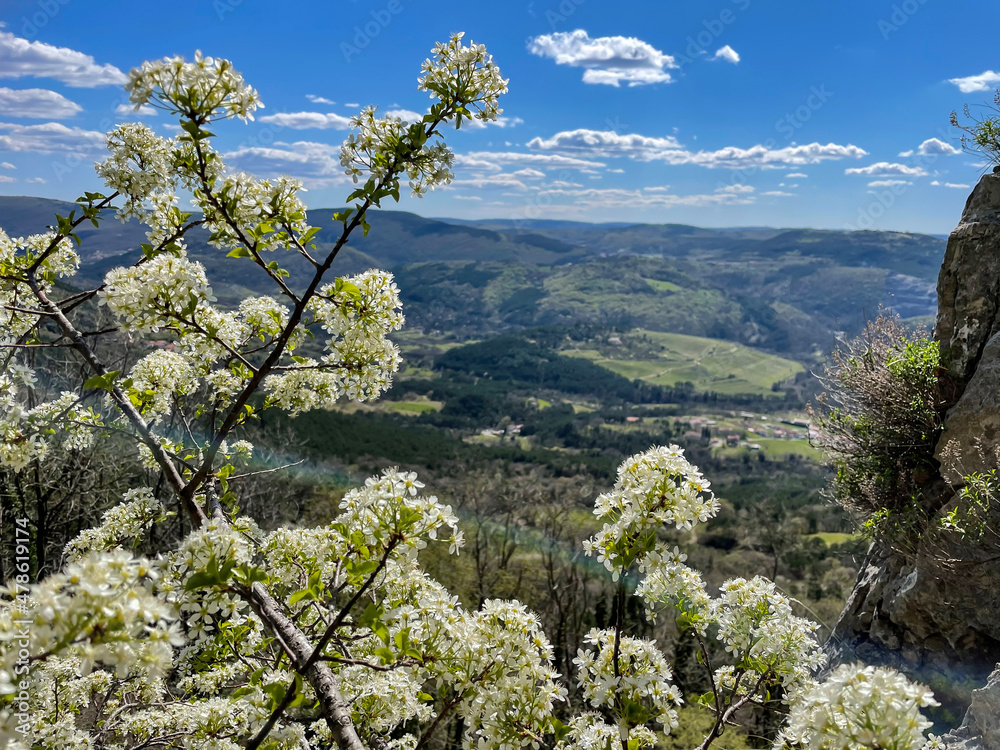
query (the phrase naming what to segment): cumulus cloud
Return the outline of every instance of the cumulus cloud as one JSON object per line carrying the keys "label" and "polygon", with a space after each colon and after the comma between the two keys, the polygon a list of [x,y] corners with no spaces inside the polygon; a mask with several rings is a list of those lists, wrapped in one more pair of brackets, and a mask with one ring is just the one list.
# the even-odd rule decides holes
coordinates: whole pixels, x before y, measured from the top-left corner
{"label": "cumulus cloud", "polygon": [[351,184],[351,180],[345,175],[339,161],[339,147],[328,144],[306,141],[287,143],[279,141],[268,147],[256,146],[243,146],[224,154],[225,158],[235,166],[248,171],[268,175],[288,175],[301,180],[308,186],[319,187]]}
{"label": "cumulus cloud", "polygon": [[115,114],[121,116],[137,115],[146,116],[157,116],[157,109],[149,105],[141,105],[137,110],[134,105],[122,103],[118,105],[115,110]]}
{"label": "cumulus cloud", "polygon": [[946,182],[943,186],[948,188],[959,189],[968,189],[972,186],[970,184],[958,183],[952,183]]}
{"label": "cumulus cloud", "polygon": [[500,116],[494,121],[485,122],[477,119],[467,120],[463,120],[462,127],[464,129],[480,130],[489,127],[512,128],[524,123],[524,119],[517,117],[509,117]]}
{"label": "cumulus cloud", "polygon": [[786,175],[789,178],[798,178],[803,179],[808,178],[808,174],[797,172],[793,173],[790,173]]}
{"label": "cumulus cloud", "polygon": [[772,191],[766,191],[761,194],[765,196],[778,197],[791,197],[795,194],[779,190],[774,190]]}
{"label": "cumulus cloud", "polygon": [[0,162],[0,168],[13,170],[18,168],[13,164],[9,162],[3,161],[5,162]]}
{"label": "cumulus cloud", "polygon": [[742,194],[747,194],[755,192],[755,188],[748,185],[736,183],[736,184],[729,185],[717,188],[715,192],[719,193]]}
{"label": "cumulus cloud", "polygon": [[583,170],[600,168],[606,165],[602,162],[555,154],[480,151],[463,154],[455,154],[455,164],[464,168],[491,171],[499,171],[506,167],[521,167]]}
{"label": "cumulus cloud", "polygon": [[544,190],[544,196],[563,196],[571,200],[574,207],[579,209],[638,208],[704,207],[709,206],[746,205],[754,203],[754,196],[727,193],[678,195],[665,192],[659,187],[632,189],[605,188],[565,189]]}
{"label": "cumulus cloud", "polygon": [[680,144],[673,136],[659,137],[649,137],[637,134],[620,134],[614,131],[598,131],[587,129],[577,129],[569,131],[562,131],[547,139],[536,137],[528,142],[528,148],[546,151],[579,152],[598,157],[628,157],[635,158],[636,154],[661,152],[667,150],[676,150],[681,148]]}
{"label": "cumulus cloud", "polygon": [[108,64],[97,64],[92,56],[74,50],[19,38],[12,33],[0,29],[0,78],[19,78],[23,77],[46,78],[57,80],[71,87],[92,88],[108,85],[123,85],[127,80],[125,74],[115,66]]}
{"label": "cumulus cloud", "polygon": [[85,156],[103,150],[105,146],[105,133],[85,130],[77,127],[68,127],[59,123],[52,122],[33,125],[20,125],[0,122],[0,151],[20,152],[51,153],[63,153],[69,155]]}
{"label": "cumulus cloud", "polygon": [[16,179],[8,175],[0,175],[0,183],[12,183],[16,181]]}
{"label": "cumulus cloud", "polygon": [[306,94],[305,98],[309,101],[316,104],[322,104],[331,106],[336,104],[336,102],[332,100],[328,99],[324,97],[312,94]]}
{"label": "cumulus cloud", "polygon": [[898,185],[912,185],[912,181],[897,179],[887,179],[883,180],[878,180],[872,181],[867,184],[868,187],[890,187]]}
{"label": "cumulus cloud", "polygon": [[513,173],[498,173],[500,174],[482,175],[478,175],[466,178],[456,179],[451,182],[451,186],[458,188],[467,187],[478,189],[497,188],[506,189],[527,190],[528,188],[524,181]]}
{"label": "cumulus cloud", "polygon": [[26,178],[25,182],[35,184],[46,184],[46,179],[39,177]]}
{"label": "cumulus cloud", "polygon": [[392,117],[402,120],[409,123],[415,122],[421,120],[424,115],[414,111],[401,108],[386,110],[383,116]]}
{"label": "cumulus cloud", "polygon": [[307,129],[323,129],[346,130],[350,129],[350,118],[334,113],[303,112],[288,112],[269,115],[257,118],[262,122],[298,130]]}
{"label": "cumulus cloud", "polygon": [[980,74],[976,75],[949,79],[949,82],[957,86],[962,93],[969,93],[989,91],[1000,85],[1000,71],[987,70]]}
{"label": "cumulus cloud", "polygon": [[530,40],[528,48],[532,54],[555,60],[556,64],[584,68],[583,79],[584,83],[611,85],[617,87],[623,82],[630,86],[636,86],[672,82],[672,77],[666,70],[679,67],[673,58],[638,38],[618,36],[591,38],[585,30],[578,29],[571,32],[563,32],[541,35]]}
{"label": "cumulus cloud", "polygon": [[937,138],[929,138],[921,143],[917,148],[901,152],[899,157],[910,157],[915,155],[926,156],[957,155],[961,153],[960,149],[956,148],[950,144]]}
{"label": "cumulus cloud", "polygon": [[613,131],[598,131],[578,129],[558,133],[547,139],[537,137],[528,142],[528,147],[540,151],[558,151],[598,157],[625,157],[638,161],[663,161],[672,165],[690,164],[710,168],[778,168],[782,166],[813,164],[824,161],[863,157],[868,153],[855,145],[823,144],[817,143],[787,146],[777,150],[759,144],[749,148],[727,147],[719,150],[693,152],[684,148],[672,137],[648,137],[635,134],[620,134]]}
{"label": "cumulus cloud", "polygon": [[740,61],[740,56],[730,45],[725,45],[716,51],[712,59],[715,60],[719,59],[724,60],[733,64],[738,64]]}
{"label": "cumulus cloud", "polygon": [[34,88],[24,89],[15,89],[0,87],[0,115],[6,115],[12,117],[39,119],[65,119],[73,116],[83,110],[81,106],[60,94],[50,90]]}
{"label": "cumulus cloud", "polygon": [[911,167],[903,164],[884,162],[875,163],[865,167],[855,168],[849,168],[845,170],[845,174],[850,175],[862,175],[874,177],[891,177],[895,176],[910,177],[915,177],[926,176],[927,172],[921,167]]}

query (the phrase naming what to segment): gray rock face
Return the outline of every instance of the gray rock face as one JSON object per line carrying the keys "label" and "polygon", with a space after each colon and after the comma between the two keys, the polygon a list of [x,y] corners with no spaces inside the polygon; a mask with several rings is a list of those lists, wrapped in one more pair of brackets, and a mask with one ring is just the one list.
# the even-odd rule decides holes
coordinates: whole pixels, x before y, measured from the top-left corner
{"label": "gray rock face", "polygon": [[[957,484],[961,483],[963,477],[973,472],[985,472],[997,466],[997,450],[1000,446],[1000,334],[995,334],[986,344],[982,350],[978,365],[957,403],[948,411],[945,421],[945,428],[938,442],[936,457],[940,461],[943,476],[951,482]],[[961,465],[956,467],[949,453],[961,456]]]}
{"label": "gray rock face", "polygon": [[1000,667],[990,675],[987,685],[972,692],[971,704],[962,726],[942,738],[949,750],[1000,750]]}
{"label": "gray rock face", "polygon": [[983,177],[970,195],[959,224],[950,236],[938,282],[938,308],[935,336],[940,341],[943,359],[958,384],[963,385],[968,382],[980,359],[986,344],[1000,329],[1000,217],[1000,174],[988,174]]}
{"label": "gray rock face", "polygon": [[[930,686],[942,706],[935,718],[954,727],[965,717],[965,725],[950,738],[953,748],[1000,750],[1000,670],[994,671],[1000,659],[1000,556],[996,537],[983,542],[964,541],[958,536],[926,534],[916,548],[904,552],[873,546],[828,647],[834,662],[855,660],[895,667]],[[1000,442],[1000,174],[985,175],[970,196],[958,226],[950,236],[938,283],[938,312],[935,333],[954,389],[949,399],[954,404],[945,417],[945,429],[934,453],[942,463],[942,476],[928,483],[925,495],[942,514],[951,509],[956,493],[952,486],[968,473],[996,467]],[[950,443],[961,455],[961,468],[954,466],[945,447]]]}
{"label": "gray rock face", "polygon": [[[991,559],[996,551],[959,549],[957,544],[946,539],[931,539],[914,553],[906,555],[876,546],[870,552],[827,648],[833,663],[856,661],[893,667],[930,686],[942,707],[934,713],[937,719],[953,727],[960,722],[972,698],[973,690],[982,686],[1000,658],[1000,563]],[[942,559],[959,558],[963,562],[943,566]]]}

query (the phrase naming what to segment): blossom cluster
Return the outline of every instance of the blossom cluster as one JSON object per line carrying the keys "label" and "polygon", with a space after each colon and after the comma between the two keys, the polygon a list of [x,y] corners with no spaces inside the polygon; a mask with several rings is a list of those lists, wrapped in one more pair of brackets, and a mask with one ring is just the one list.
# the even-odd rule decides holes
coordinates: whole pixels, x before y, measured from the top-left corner
{"label": "blossom cluster", "polygon": [[[136,671],[156,676],[168,671],[172,660],[172,648],[184,642],[175,623],[176,613],[171,604],[152,592],[152,586],[159,576],[157,565],[121,550],[92,554],[70,563],[63,572],[49,577],[29,590],[30,612],[17,612],[10,601],[0,601],[0,693],[15,693],[13,677],[21,649],[26,648],[30,656],[40,659],[50,656],[72,656],[79,660],[79,674],[86,675],[97,665],[112,667],[120,679]],[[15,621],[27,621],[26,636],[19,638]]]}
{"label": "blossom cluster", "polygon": [[69,237],[57,239],[55,233],[50,232],[23,237],[11,238],[0,228],[0,329],[5,337],[20,338],[38,324],[38,315],[42,313],[38,300],[28,284],[28,271],[32,271],[33,281],[41,292],[48,294],[57,278],[66,278],[74,275],[79,265],[79,258]]}
{"label": "blossom cluster", "polygon": [[[95,165],[97,173],[104,181],[106,185],[125,197],[125,201],[117,210],[117,216],[122,222],[133,216],[143,222],[153,219],[173,202],[172,190],[177,181],[174,150],[176,141],[156,135],[152,129],[141,123],[125,123],[117,127],[106,136],[106,145],[110,155],[106,160]],[[160,197],[159,211],[150,209],[148,201]]]}
{"label": "blossom cluster", "polygon": [[119,321],[125,330],[140,332],[157,331],[172,319],[191,315],[200,304],[214,299],[203,265],[190,259],[183,253],[178,256],[164,252],[143,264],[127,268],[119,267],[108,272],[99,299]]}
{"label": "blossom cluster", "polygon": [[255,89],[248,85],[229,60],[203,56],[199,50],[191,63],[178,56],[144,62],[141,66],[130,71],[125,88],[137,109],[145,103],[192,120],[200,119],[205,121],[222,117],[236,117],[243,120],[252,119],[254,111],[263,106]]}
{"label": "blossom cluster", "polygon": [[654,720],[662,725],[665,734],[678,724],[676,707],[683,702],[680,692],[671,682],[672,674],[662,653],[653,641],[620,635],[617,655],[615,646],[616,636],[615,631],[594,629],[585,638],[586,643],[596,646],[596,650],[582,648],[573,662],[578,669],[577,680],[585,699],[594,709],[612,709],[629,730]]}
{"label": "blossom cluster", "polygon": [[122,502],[104,513],[100,526],[83,531],[66,545],[65,551],[70,560],[77,560],[93,552],[106,552],[121,546],[127,539],[136,539],[155,523],[164,519],[167,513],[160,501],[155,498],[151,489],[147,487],[128,490],[125,494]]}
{"label": "blossom cluster", "polygon": [[343,396],[360,401],[373,400],[389,387],[392,374],[398,370],[400,359],[398,348],[386,336],[402,326],[403,317],[400,311],[399,291],[390,273],[372,270],[324,286],[309,307],[315,320],[330,336],[325,345],[325,353],[320,359],[306,358],[268,377],[263,384],[270,403],[294,413],[328,406]]}
{"label": "blossom cluster", "polygon": [[22,365],[12,364],[6,373],[0,375],[0,466],[20,472],[32,461],[42,458],[53,444],[71,451],[78,451],[91,446],[95,436],[94,430],[102,424],[100,415],[91,408],[81,405],[79,396],[66,390],[59,397],[28,409],[27,391],[36,384],[33,370]]}
{"label": "blossom cluster", "polygon": [[926,745],[924,733],[932,724],[919,713],[921,708],[938,705],[930,690],[907,679],[896,670],[853,664],[844,664],[837,668],[824,682],[815,684],[793,703],[787,723],[774,745],[775,749],[807,748],[813,750],[918,750]]}
{"label": "blossom cluster", "polygon": [[451,183],[453,177],[452,168],[454,161],[454,155],[443,141],[435,140],[413,147],[416,153],[404,162],[396,155],[402,144],[407,143],[410,130],[406,123],[395,116],[376,117],[376,107],[367,107],[351,119],[351,126],[354,131],[348,135],[341,147],[340,162],[346,173],[356,183],[366,175],[378,182],[384,182],[395,185],[394,173],[402,169],[407,173],[412,194],[418,197],[438,185]]}
{"label": "blossom cluster", "polygon": [[473,117],[482,121],[495,121],[502,111],[499,107],[499,97],[507,91],[508,79],[503,78],[498,67],[484,45],[472,42],[467,46],[462,43],[464,33],[453,34],[448,42],[435,44],[431,57],[424,61],[422,68],[423,75],[419,80],[419,89],[430,92],[431,96],[445,100],[451,98],[474,111]]}
{"label": "blossom cluster", "polygon": [[617,481],[612,491],[601,495],[595,505],[594,514],[606,523],[598,533],[583,543],[587,554],[597,554],[597,559],[612,573],[615,580],[633,564],[639,561],[655,547],[657,531],[668,526],[689,530],[697,523],[706,521],[718,512],[718,503],[709,492],[710,485],[693,465],[684,458],[682,449],[674,445],[667,447],[657,447],[628,459],[619,467]]}
{"label": "blossom cluster", "polygon": [[753,685],[779,683],[791,694],[809,684],[813,672],[825,664],[825,658],[814,635],[819,625],[793,614],[790,600],[778,592],[774,583],[758,576],[749,580],[740,578],[732,579],[723,584],[718,598],[712,601],[709,618],[718,626],[717,638],[736,659],[735,665],[716,677],[723,684],[732,682],[731,675],[738,669],[744,673],[742,687],[733,686],[737,693],[751,693]]}
{"label": "blossom cluster", "polygon": [[209,243],[218,248],[245,246],[258,253],[289,247],[295,236],[305,234],[309,229],[306,219],[306,208],[298,194],[303,190],[300,182],[287,177],[272,179],[258,179],[244,172],[239,172],[227,176],[213,187],[211,201],[203,188],[195,193],[196,202],[204,212],[206,224],[211,231]]}

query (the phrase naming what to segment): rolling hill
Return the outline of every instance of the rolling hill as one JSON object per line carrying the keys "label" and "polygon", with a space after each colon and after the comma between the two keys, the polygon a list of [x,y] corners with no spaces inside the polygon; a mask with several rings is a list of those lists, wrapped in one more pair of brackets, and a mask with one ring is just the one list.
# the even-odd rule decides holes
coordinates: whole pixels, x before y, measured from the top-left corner
{"label": "rolling hill", "polygon": [[[532,222],[435,220],[400,211],[372,211],[370,235],[354,238],[338,258],[334,272],[345,276],[377,265],[396,272],[410,326],[471,338],[538,326],[589,323],[727,340],[799,358],[830,347],[838,330],[856,330],[882,303],[895,306],[904,317],[925,316],[934,310],[934,280],[946,244],[942,238],[903,233],[761,228],[708,229],[676,224],[623,225],[541,220]],[[81,228],[81,283],[97,283],[112,267],[131,262],[145,234],[136,222],[123,224],[110,217],[98,228]],[[187,235],[189,255],[205,264],[219,299],[229,305],[248,294],[273,291],[265,274],[247,260],[231,258],[207,244],[207,232],[197,229]],[[0,197],[0,226],[14,237],[42,230],[56,212],[67,214],[73,204],[34,197]],[[322,229],[315,238],[321,249],[334,241],[340,227],[331,219],[335,209],[310,210],[309,221]],[[295,254],[275,256],[290,272],[293,287],[303,282],[309,266]]]}

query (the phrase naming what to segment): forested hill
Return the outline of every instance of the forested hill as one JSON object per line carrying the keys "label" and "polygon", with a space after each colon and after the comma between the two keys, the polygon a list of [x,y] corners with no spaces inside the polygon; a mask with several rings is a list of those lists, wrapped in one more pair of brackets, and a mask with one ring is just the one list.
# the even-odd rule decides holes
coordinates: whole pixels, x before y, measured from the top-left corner
{"label": "forested hill", "polygon": [[[410,326],[470,338],[533,326],[596,323],[725,339],[798,356],[828,348],[838,330],[853,330],[882,303],[893,306],[906,318],[930,315],[934,308],[934,285],[946,240],[926,235],[888,232],[853,232],[763,228],[709,229],[673,224],[632,225],[537,221],[533,222],[436,220],[401,211],[372,211],[370,235],[354,238],[338,260],[337,272],[348,275],[378,265],[397,273]],[[109,216],[99,229],[81,226],[82,280],[94,282],[137,251],[145,233],[136,222],[122,224]],[[214,289],[221,301],[233,303],[244,295],[271,290],[266,276],[244,259],[229,258],[207,245],[204,230],[188,233],[189,253],[208,267],[210,278],[226,280]],[[73,204],[34,197],[0,197],[0,226],[12,237],[37,232],[53,222],[54,213],[68,214]],[[340,232],[331,209],[310,210],[310,223],[323,228],[315,240],[321,245],[332,243]],[[291,254],[274,257],[298,279],[306,272],[305,262]]]}

